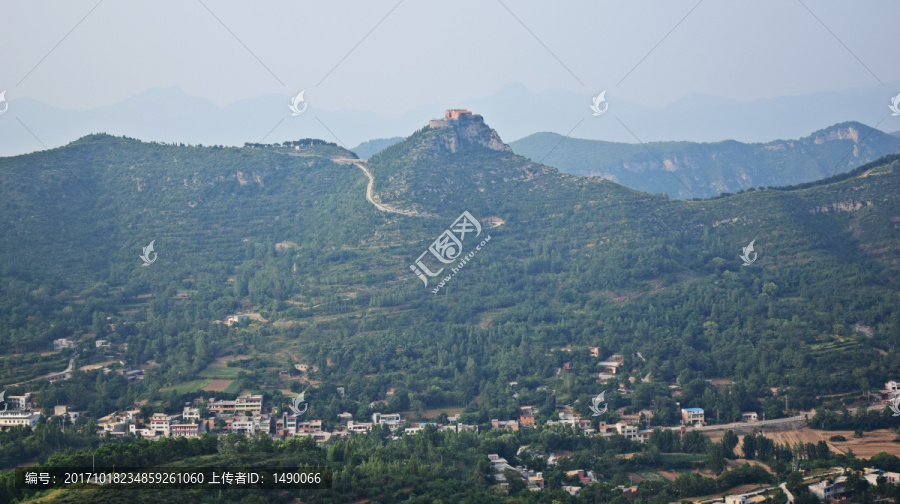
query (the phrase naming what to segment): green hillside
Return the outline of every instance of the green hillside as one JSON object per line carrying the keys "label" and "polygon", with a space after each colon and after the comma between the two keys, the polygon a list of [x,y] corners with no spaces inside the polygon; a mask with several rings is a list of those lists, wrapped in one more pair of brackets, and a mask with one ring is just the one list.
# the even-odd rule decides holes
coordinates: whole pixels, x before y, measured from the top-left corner
{"label": "green hillside", "polygon": [[[36,392],[38,405],[68,404],[96,418],[145,398],[153,411],[179,411],[213,375],[235,379],[228,389],[260,392],[280,405],[289,401],[279,390],[306,391],[310,415],[331,428],[344,410],[362,422],[375,410],[424,419],[427,411],[463,410],[459,421],[489,428],[491,419],[517,418],[522,406],[535,405],[538,420],[553,418],[565,403],[593,422],[618,420],[615,408],[652,412],[651,425],[677,425],[679,405],[706,408],[711,422],[739,421],[741,411],[760,411],[772,419],[819,407],[840,410],[844,402],[896,376],[900,338],[900,155],[888,156],[827,180],[778,189],[754,190],[708,200],[684,201],[646,194],[607,180],[566,174],[513,153],[479,116],[442,127],[425,127],[368,160],[377,201],[412,215],[380,211],[365,199],[367,176],[351,162],[355,154],[320,140],[236,148],[163,145],[97,134],[58,149],[0,160],[0,266],[0,318],[1,380],[6,386],[43,370],[39,354],[52,350],[53,338],[75,337],[79,365],[110,360],[93,338],[109,340],[125,367],[144,366],[146,378],[130,383],[116,373],[85,371],[51,387],[46,381],[9,390]],[[368,498],[401,500],[420,490],[436,495],[445,478],[447,495],[490,495],[487,452],[516,458],[520,443],[577,452],[555,472],[584,466],[618,481],[646,462],[621,463],[616,455],[640,451],[638,444],[541,431],[532,434],[426,435],[391,446],[386,435],[340,443],[326,449],[284,444],[267,453],[302,453],[340,469],[341,494],[319,495],[322,503]],[[478,240],[492,239],[434,295],[409,267],[462,212],[505,222],[495,228],[485,221],[478,239],[461,243],[467,254]],[[11,437],[0,439],[0,466],[47,459],[54,450]],[[622,371],[603,385],[587,347],[599,347],[601,356],[623,355]],[[308,384],[286,379],[277,372],[302,362],[314,367]],[[605,390],[611,411],[600,418],[589,415],[590,397]],[[216,322],[237,311],[259,316],[232,328]],[[138,256],[152,239],[159,259],[145,268]],[[70,432],[60,447],[91,448],[96,445]],[[753,239],[758,260],[745,267],[738,255]],[[390,464],[397,480],[378,479],[378,464]],[[727,388],[711,384],[713,378],[734,382]],[[222,452],[239,458],[240,447]]]}
{"label": "green hillside", "polygon": [[644,145],[566,138],[554,133],[537,133],[509,144],[516,153],[558,168],[567,173],[585,176],[599,176],[642,191],[654,194],[667,194],[675,199],[704,198],[761,187],[785,186],[817,180],[848,171],[860,165],[883,156],[900,152],[900,142],[896,137],[855,122],[833,125],[798,140],[779,140],[761,144],[747,144],[735,141],[725,141],[713,143],[675,142],[652,142]]}

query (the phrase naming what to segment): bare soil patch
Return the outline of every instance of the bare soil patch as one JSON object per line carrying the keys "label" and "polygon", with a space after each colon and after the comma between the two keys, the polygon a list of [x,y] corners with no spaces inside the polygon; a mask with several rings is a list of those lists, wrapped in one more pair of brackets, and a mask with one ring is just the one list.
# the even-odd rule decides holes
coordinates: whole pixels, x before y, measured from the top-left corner
{"label": "bare soil patch", "polygon": [[225,390],[235,380],[221,379],[217,379],[211,381],[208,385],[203,388],[203,390],[208,391],[216,391],[220,392]]}
{"label": "bare soil patch", "polygon": [[[806,428],[797,430],[768,433],[763,434],[777,443],[782,444],[786,442],[793,445],[799,442],[816,444],[820,441],[825,441],[833,452],[846,453],[850,450],[859,458],[868,458],[880,452],[886,452],[900,457],[900,444],[892,442],[898,435],[891,430],[885,429],[865,432],[862,438],[853,438],[853,431],[825,431]],[[847,440],[842,442],[833,442],[828,439],[837,435],[843,435]]]}
{"label": "bare soil patch", "polygon": [[657,473],[664,478],[669,481],[675,481],[681,474],[682,473],[672,471],[668,471],[658,470]]}
{"label": "bare soil patch", "polygon": [[253,356],[249,355],[225,355],[227,356],[220,357],[215,360],[215,362],[225,364],[227,365],[228,362],[233,361],[249,359]]}

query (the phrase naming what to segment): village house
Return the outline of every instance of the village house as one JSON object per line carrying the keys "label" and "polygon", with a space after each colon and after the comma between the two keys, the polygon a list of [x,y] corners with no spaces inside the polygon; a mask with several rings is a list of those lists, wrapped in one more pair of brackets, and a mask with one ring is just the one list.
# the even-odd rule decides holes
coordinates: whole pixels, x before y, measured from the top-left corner
{"label": "village house", "polygon": [[100,431],[104,433],[108,433],[115,436],[125,435],[127,430],[126,425],[129,423],[134,422],[135,418],[139,413],[139,410],[129,410],[124,412],[118,412],[107,415],[98,419],[97,426]]}
{"label": "village house", "polygon": [[16,427],[28,427],[33,428],[38,422],[41,416],[39,412],[26,410],[9,410],[0,412],[0,430],[7,431]]}
{"label": "village house", "polygon": [[602,368],[601,374],[615,375],[618,373],[618,369],[623,365],[624,359],[623,355],[617,354],[613,354],[609,359],[598,362],[598,366]]}
{"label": "village house", "polygon": [[631,425],[625,422],[617,422],[615,425],[616,432],[620,435],[624,437],[629,440],[640,441],[638,432],[639,428],[635,425]]}
{"label": "village house", "polygon": [[371,416],[372,423],[388,427],[393,432],[403,425],[403,421],[401,418],[400,414],[386,414],[375,412]]}
{"label": "village house", "polygon": [[173,437],[197,437],[205,431],[205,423],[172,423],[170,426],[170,435]]}
{"label": "village house", "polygon": [[237,416],[232,418],[230,424],[230,429],[231,433],[240,434],[248,434],[252,435],[255,434],[255,423],[253,417]]}
{"label": "village house", "polygon": [[131,370],[119,370],[119,374],[122,374],[128,381],[139,380],[143,380],[145,376],[145,371],[142,369],[135,369]]}
{"label": "village house", "polygon": [[66,405],[54,405],[54,411],[53,415],[61,417],[68,415],[71,420],[73,421],[81,416],[80,412],[72,410]]}
{"label": "village house", "polygon": [[533,406],[524,406],[520,408],[520,415],[518,421],[521,427],[535,427],[535,415]]}
{"label": "village house", "polygon": [[249,316],[244,314],[236,314],[227,316],[225,321],[228,326],[231,326],[235,324],[239,324],[249,319]]}
{"label": "village house", "polygon": [[682,422],[686,425],[703,424],[705,421],[704,409],[700,408],[684,408],[681,410],[682,416]]}
{"label": "village house", "polygon": [[355,422],[351,420],[347,424],[347,433],[364,433],[372,431],[373,424],[365,422]]}
{"label": "village house", "polygon": [[868,481],[870,485],[875,486],[878,484],[878,478],[882,476],[887,484],[891,484],[896,486],[900,486],[900,473],[880,470],[881,469],[871,468],[865,468],[863,477]]}
{"label": "village house", "polygon": [[55,351],[59,351],[70,348],[75,348],[76,344],[73,339],[67,338],[60,338],[53,341]]}
{"label": "village house", "polygon": [[183,408],[182,419],[188,421],[194,420],[199,421],[200,419],[199,409],[191,407],[187,405]]}
{"label": "village house", "polygon": [[333,435],[331,432],[327,432],[319,430],[318,431],[304,432],[298,432],[295,436],[304,437],[312,437],[317,444],[321,444],[326,442],[330,440]]}
{"label": "village house", "polygon": [[233,401],[228,400],[216,401],[210,401],[207,407],[208,411],[217,415],[222,414],[244,412],[254,412],[259,413],[262,409],[263,395],[246,395],[239,397]]}
{"label": "village house", "polygon": [[491,424],[493,429],[506,429],[514,431],[518,431],[519,427],[519,422],[516,420],[504,420],[492,419]]}
{"label": "village house", "polygon": [[604,437],[608,437],[618,432],[617,431],[614,425],[609,425],[604,421],[598,422],[597,434],[598,434]]}
{"label": "village house", "polygon": [[465,430],[472,430],[478,433],[478,426],[474,425],[465,424],[456,422],[449,425],[443,425],[438,427],[438,431],[443,431],[448,430],[456,432],[461,432]]}
{"label": "village house", "polygon": [[169,437],[171,430],[171,419],[166,415],[162,413],[154,413],[150,419],[150,430],[155,436],[162,437]]}
{"label": "village house", "polygon": [[32,392],[28,392],[23,395],[14,395],[6,396],[5,399],[10,408],[18,410],[25,410],[30,402],[33,396]]}
{"label": "village house", "polygon": [[575,496],[581,491],[582,487],[578,486],[577,486],[566,485],[562,487],[562,489],[570,494],[570,495]]}
{"label": "village house", "polygon": [[817,483],[809,485],[809,492],[816,496],[821,500],[829,499],[833,499],[839,496],[845,492],[845,488],[846,476],[841,475],[833,479],[826,479]]}
{"label": "village house", "polygon": [[531,476],[528,477],[528,485],[537,489],[543,489],[545,485],[545,481],[542,472],[538,472]]}
{"label": "village house", "polygon": [[587,473],[581,469],[576,470],[572,470],[566,472],[567,477],[576,477],[585,485],[590,484],[593,480],[593,474],[589,472]]}
{"label": "village house", "polygon": [[294,432],[306,434],[318,432],[322,432],[322,421],[317,419],[297,423]]}
{"label": "village house", "polygon": [[545,424],[549,426],[558,425],[568,425],[579,428],[589,433],[593,431],[590,420],[580,418],[577,414],[565,412],[559,412],[559,421],[549,420]]}
{"label": "village house", "polygon": [[497,454],[488,454],[489,461],[493,467],[494,471],[501,473],[508,468],[512,468],[508,463],[508,462],[505,458],[501,457]]}

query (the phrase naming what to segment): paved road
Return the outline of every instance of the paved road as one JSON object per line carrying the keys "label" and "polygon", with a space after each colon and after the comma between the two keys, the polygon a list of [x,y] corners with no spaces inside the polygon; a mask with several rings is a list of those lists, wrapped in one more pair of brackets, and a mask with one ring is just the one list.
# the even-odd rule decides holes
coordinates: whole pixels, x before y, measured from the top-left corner
{"label": "paved road", "polygon": [[375,201],[373,193],[374,177],[368,169],[360,161],[353,164],[360,168],[366,175],[369,179],[366,191],[366,199],[380,211],[385,212],[396,213],[409,216],[422,216],[424,215],[412,210],[402,210],[394,208],[392,206],[379,203]]}
{"label": "paved road", "polygon": [[786,488],[786,483],[781,483],[779,486],[787,497],[787,504],[793,504],[794,500],[794,498],[790,491]]}
{"label": "paved road", "polygon": [[16,386],[42,379],[49,379],[49,377],[61,374],[67,374],[66,379],[67,378],[73,367],[75,359],[75,353],[70,358],[68,363],[68,367],[64,371],[58,372],[53,372],[43,375],[21,382],[8,385],[4,386],[7,388]]}
{"label": "paved road", "polygon": [[[734,429],[738,427],[744,428],[753,427],[758,427],[783,424],[800,421],[805,421],[805,416],[795,416],[793,417],[761,421],[751,422],[745,422],[725,424],[711,425],[696,427],[687,427],[686,430],[707,431],[723,430]],[[670,429],[678,429],[681,427],[670,427]]]}

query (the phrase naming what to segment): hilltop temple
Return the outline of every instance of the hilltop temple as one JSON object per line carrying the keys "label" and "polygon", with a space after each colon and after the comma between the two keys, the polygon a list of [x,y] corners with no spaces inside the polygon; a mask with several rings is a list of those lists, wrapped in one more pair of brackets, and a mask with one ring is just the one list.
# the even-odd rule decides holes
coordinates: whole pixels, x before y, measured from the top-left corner
{"label": "hilltop temple", "polygon": [[433,119],[429,121],[429,127],[434,128],[438,128],[450,126],[450,121],[457,121],[461,119],[468,119],[473,117],[472,111],[465,109],[447,109],[443,119]]}

